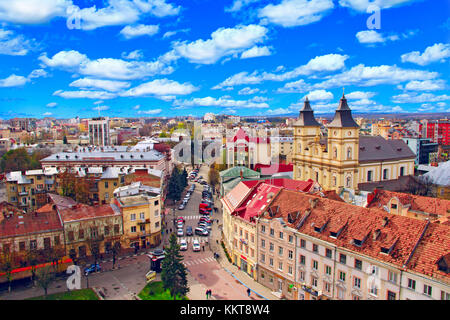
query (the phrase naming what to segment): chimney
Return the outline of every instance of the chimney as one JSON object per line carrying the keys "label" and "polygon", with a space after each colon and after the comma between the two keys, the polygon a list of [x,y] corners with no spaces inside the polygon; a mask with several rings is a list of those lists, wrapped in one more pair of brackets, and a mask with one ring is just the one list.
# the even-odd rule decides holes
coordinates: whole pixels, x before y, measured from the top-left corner
{"label": "chimney", "polygon": [[389,220],[389,218],[388,217],[384,217],[382,223],[382,227],[385,227],[387,224]]}
{"label": "chimney", "polygon": [[373,234],[373,241],[377,240],[377,239],[381,233],[381,229],[376,229]]}

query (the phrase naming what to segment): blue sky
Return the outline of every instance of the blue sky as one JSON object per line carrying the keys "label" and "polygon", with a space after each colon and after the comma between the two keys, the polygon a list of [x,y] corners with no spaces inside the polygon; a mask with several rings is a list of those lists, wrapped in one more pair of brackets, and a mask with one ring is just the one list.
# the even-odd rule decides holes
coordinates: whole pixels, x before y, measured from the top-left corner
{"label": "blue sky", "polygon": [[[187,115],[200,116],[207,112],[243,115],[274,115],[298,112],[306,95],[317,114],[332,112],[337,106],[344,87],[351,108],[356,112],[449,112],[450,6],[448,0],[275,0],[182,1],[170,0],[0,0],[0,118],[21,116],[69,118],[74,116],[91,117],[96,115],[141,117]],[[379,27],[369,29],[367,21],[374,11],[366,12],[372,2],[379,8]]]}

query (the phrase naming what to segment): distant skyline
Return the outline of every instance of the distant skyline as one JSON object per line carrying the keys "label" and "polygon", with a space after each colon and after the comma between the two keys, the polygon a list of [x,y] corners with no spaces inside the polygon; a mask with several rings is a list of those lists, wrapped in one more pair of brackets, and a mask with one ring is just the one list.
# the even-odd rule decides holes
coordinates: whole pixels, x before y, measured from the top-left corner
{"label": "distant skyline", "polygon": [[[106,116],[113,117],[147,117],[202,116],[208,112],[246,116],[293,114],[299,111],[307,95],[316,115],[334,112],[344,89],[350,108],[356,113],[415,113],[450,112],[450,97],[448,80],[450,76],[450,2],[445,0],[279,0],[180,1],[172,0],[0,0],[0,118],[27,117],[42,118],[48,116],[59,118]],[[372,14],[366,10],[372,2],[380,7],[380,29],[368,29],[367,21]]]}

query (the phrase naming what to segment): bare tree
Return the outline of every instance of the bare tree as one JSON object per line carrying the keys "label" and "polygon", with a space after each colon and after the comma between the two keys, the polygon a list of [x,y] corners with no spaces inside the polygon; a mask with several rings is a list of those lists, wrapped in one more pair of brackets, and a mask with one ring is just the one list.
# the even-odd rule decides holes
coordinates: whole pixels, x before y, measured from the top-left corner
{"label": "bare tree", "polygon": [[53,281],[55,280],[55,276],[51,267],[52,266],[44,266],[37,271],[36,278],[36,282],[38,286],[44,290],[45,297],[47,294],[48,289]]}
{"label": "bare tree", "polygon": [[8,251],[3,251],[0,257],[0,271],[5,272],[6,277],[8,282],[8,292],[12,292],[11,291],[12,271],[14,270],[14,258],[12,253]]}

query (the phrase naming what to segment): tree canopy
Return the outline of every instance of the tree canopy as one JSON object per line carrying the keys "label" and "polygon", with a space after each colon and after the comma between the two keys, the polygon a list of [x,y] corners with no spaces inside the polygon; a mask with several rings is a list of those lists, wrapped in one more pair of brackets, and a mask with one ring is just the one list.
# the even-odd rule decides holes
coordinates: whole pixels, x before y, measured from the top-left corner
{"label": "tree canopy", "polygon": [[6,172],[27,170],[40,169],[41,167],[40,160],[50,155],[50,151],[46,149],[39,149],[35,150],[32,154],[29,154],[25,148],[17,148],[19,149],[10,150],[3,155],[0,161],[0,167],[2,172]]}

